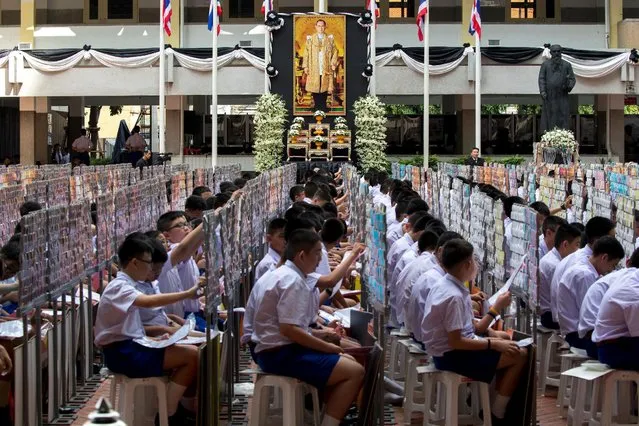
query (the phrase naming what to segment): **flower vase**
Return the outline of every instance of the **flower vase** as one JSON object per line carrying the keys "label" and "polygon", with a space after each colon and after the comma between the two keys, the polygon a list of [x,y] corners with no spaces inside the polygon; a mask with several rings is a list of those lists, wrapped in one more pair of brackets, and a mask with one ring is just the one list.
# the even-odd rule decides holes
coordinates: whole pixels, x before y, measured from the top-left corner
{"label": "flower vase", "polygon": [[316,149],[318,150],[322,149],[322,144],[324,143],[320,142],[315,142]]}
{"label": "flower vase", "polygon": [[560,152],[561,154],[562,164],[566,165],[570,164],[570,163],[572,159],[572,153],[566,150],[561,150]]}
{"label": "flower vase", "polygon": [[291,136],[291,142],[292,144],[296,144],[297,142],[297,140],[298,136]]}
{"label": "flower vase", "polygon": [[557,150],[554,148],[549,147],[545,147],[544,149],[543,147],[543,152],[544,162],[547,164],[554,164],[556,159],[557,154]]}
{"label": "flower vase", "polygon": [[315,121],[316,119],[317,124],[321,124],[323,119],[324,118],[320,115],[316,115],[318,116],[315,116]]}
{"label": "flower vase", "polygon": [[343,144],[345,140],[345,136],[341,135],[338,135],[337,138],[338,143]]}

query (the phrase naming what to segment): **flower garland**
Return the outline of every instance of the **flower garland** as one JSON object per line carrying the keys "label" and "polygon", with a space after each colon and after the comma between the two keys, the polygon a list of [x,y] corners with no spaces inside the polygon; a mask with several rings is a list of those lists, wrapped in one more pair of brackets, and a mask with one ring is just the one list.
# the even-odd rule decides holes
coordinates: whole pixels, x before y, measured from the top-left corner
{"label": "flower garland", "polygon": [[385,105],[376,96],[367,96],[359,99],[355,102],[354,106],[356,133],[356,138],[355,145],[359,159],[359,167],[365,173],[371,170],[380,171],[386,170],[388,163],[385,152],[387,146],[386,139],[386,124],[387,120],[386,116]]}
{"label": "flower garland", "polygon": [[568,130],[560,129],[556,128],[552,130],[545,133],[541,138],[541,142],[546,144],[547,147],[555,148],[563,151],[572,152],[576,152],[578,144],[577,143],[573,132]]}
{"label": "flower garland", "polygon": [[282,142],[287,112],[284,102],[280,95],[270,94],[261,95],[256,104],[255,125],[255,170],[259,172],[275,169],[281,165],[283,152],[283,146]]}

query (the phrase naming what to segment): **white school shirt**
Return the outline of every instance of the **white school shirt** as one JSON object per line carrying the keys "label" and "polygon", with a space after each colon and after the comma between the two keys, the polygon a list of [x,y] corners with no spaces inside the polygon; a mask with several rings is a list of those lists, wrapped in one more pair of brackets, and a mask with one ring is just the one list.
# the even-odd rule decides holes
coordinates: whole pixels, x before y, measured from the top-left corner
{"label": "white school shirt", "polygon": [[393,282],[396,283],[402,271],[419,256],[419,249],[418,242],[414,242],[409,249],[405,251],[398,261],[393,272]]}
{"label": "white school shirt", "polygon": [[551,310],[553,319],[556,323],[558,320],[558,305],[557,292],[560,280],[569,267],[577,263],[583,257],[587,258],[592,255],[592,250],[587,244],[586,246],[569,255],[562,259],[560,263],[556,266],[551,283]]}
{"label": "white school shirt", "polygon": [[582,304],[580,311],[578,328],[579,336],[583,339],[587,333],[594,330],[597,317],[604,296],[611,286],[625,282],[626,275],[633,274],[637,271],[636,268],[624,268],[604,276],[597,280],[587,291]]}
{"label": "white school shirt", "polygon": [[544,235],[543,234],[539,236],[538,250],[539,252],[539,259],[542,259],[549,251],[549,249],[545,241]]}
{"label": "white school shirt", "polygon": [[312,199],[311,199],[307,197],[306,197],[302,200],[306,203],[309,204],[313,204]]}
{"label": "white school shirt", "polygon": [[[163,266],[162,270],[158,279],[158,287],[161,293],[166,294],[180,292],[182,291],[182,284],[177,267],[172,265],[170,253],[169,254],[168,259]],[[173,314],[182,318],[184,318],[184,303],[180,301],[169,305],[165,305],[164,309],[167,314]]]}
{"label": "white school shirt", "polygon": [[629,274],[624,277],[624,281],[617,284],[612,285],[605,294],[601,303],[592,337],[592,341],[596,343],[627,337],[639,337],[639,271],[633,273]]}
{"label": "white school shirt", "polygon": [[253,331],[253,320],[256,314],[255,310],[256,306],[260,303],[264,295],[264,292],[271,278],[273,270],[272,271],[268,271],[256,281],[252,289],[247,302],[243,319],[243,334],[241,340],[241,344],[247,344],[251,339]]}
{"label": "white school shirt", "polygon": [[418,341],[422,342],[422,322],[424,318],[425,310],[425,305],[428,294],[430,290],[446,273],[440,265],[438,261],[435,261],[432,267],[415,282],[412,289],[409,301],[405,310],[405,322],[406,326],[414,335]]}
{"label": "white school shirt", "polygon": [[475,338],[474,330],[473,315],[469,290],[465,287],[464,283],[449,274],[447,274],[431,287],[425,302],[424,317],[422,323],[421,333],[422,342],[430,355],[439,357],[452,350],[448,340],[448,333],[460,329],[462,337],[471,339]]}
{"label": "white school shirt", "polygon": [[591,285],[599,278],[599,274],[589,260],[585,258],[568,269],[562,278],[558,287],[557,296],[559,301],[558,306],[558,320],[562,334],[567,334],[578,331],[579,317],[582,304],[586,294]]}
{"label": "white school shirt", "polygon": [[541,260],[539,266],[540,277],[539,288],[540,311],[542,314],[551,311],[552,307],[551,284],[554,273],[557,266],[561,261],[561,256],[557,249],[553,247]]}
{"label": "white school shirt", "polygon": [[[168,326],[169,320],[163,308],[164,307],[152,308],[140,308],[138,309],[141,320],[144,326]],[[146,295],[152,295],[161,294],[157,286],[157,281],[153,282],[139,282],[141,281],[135,283],[135,288],[140,292]]]}
{"label": "white school shirt", "polygon": [[396,222],[392,225],[388,227],[386,236],[387,242],[387,247],[392,247],[395,242],[401,238],[404,234],[402,228],[403,224],[407,223],[407,219],[405,219],[401,222]]}
{"label": "white school shirt", "polygon": [[396,284],[396,303],[395,307],[391,306],[397,313],[397,319],[400,324],[405,322],[407,307],[412,291],[414,283],[424,274],[433,267],[436,260],[432,253],[425,251],[420,254],[417,258],[406,266],[399,275]]}
{"label": "white school shirt", "polygon": [[253,318],[253,324],[252,341],[257,344],[256,353],[294,343],[291,340],[280,334],[280,324],[289,324],[297,326],[308,333],[308,326],[312,319],[308,317],[308,307],[310,303],[311,292],[306,281],[306,276],[292,262],[288,261],[284,265],[271,273],[265,283],[264,294],[255,307],[255,314]]}
{"label": "white school shirt", "polygon": [[370,187],[370,192],[369,190],[370,195],[374,198],[381,193],[380,191],[380,187],[381,187],[378,183],[378,185]]}
{"label": "white school shirt", "polygon": [[634,248],[635,246],[635,249],[639,248],[639,238],[636,238]]}
{"label": "white school shirt", "polygon": [[98,308],[95,326],[95,345],[102,347],[117,342],[141,338],[145,336],[144,327],[140,317],[138,308],[134,306],[135,299],[142,294],[135,287],[135,281],[125,273],[120,271],[104,290]]}
{"label": "white school shirt", "polygon": [[[395,209],[396,208],[392,207],[388,209],[387,210],[386,214],[387,228],[388,228],[394,224],[397,223],[397,219]],[[389,199],[390,201],[390,196]]]}
{"label": "white school shirt", "polygon": [[414,242],[412,238],[408,232],[403,237],[397,240],[390,249],[387,256],[388,268],[387,270],[389,275],[392,276],[394,269],[404,252],[410,248]]}
{"label": "white school shirt", "polygon": [[383,204],[386,208],[387,215],[392,209],[391,208],[391,202],[390,197],[388,194],[384,194],[380,192],[381,193],[379,193],[373,197],[373,201],[374,205],[379,204]]}
{"label": "white school shirt", "polygon": [[265,273],[276,269],[277,266],[281,260],[281,256],[274,250],[270,246],[267,253],[263,258],[256,267],[255,274],[255,282],[257,282]]}
{"label": "white school shirt", "polygon": [[[198,282],[200,274],[199,273],[199,269],[193,257],[189,257],[186,261],[177,264],[176,267],[181,284],[181,289],[178,291],[186,291],[193,287]],[[187,299],[182,302],[184,307],[184,313],[189,312],[196,313],[200,311],[200,304],[198,299]],[[170,244],[169,259],[170,262],[170,254],[172,250],[176,248],[179,244]]]}

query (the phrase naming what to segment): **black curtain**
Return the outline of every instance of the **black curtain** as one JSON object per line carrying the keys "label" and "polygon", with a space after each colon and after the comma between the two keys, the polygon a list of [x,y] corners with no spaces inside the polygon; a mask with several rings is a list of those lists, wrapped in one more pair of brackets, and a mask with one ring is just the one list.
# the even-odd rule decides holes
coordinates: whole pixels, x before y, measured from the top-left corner
{"label": "black curtain", "polygon": [[496,62],[506,64],[519,64],[536,58],[543,53],[543,48],[529,48],[507,47],[489,47],[480,49],[483,56]]}
{"label": "black curtain", "polygon": [[0,159],[19,157],[20,151],[19,141],[20,139],[20,124],[19,109],[12,107],[0,107],[0,142]]}

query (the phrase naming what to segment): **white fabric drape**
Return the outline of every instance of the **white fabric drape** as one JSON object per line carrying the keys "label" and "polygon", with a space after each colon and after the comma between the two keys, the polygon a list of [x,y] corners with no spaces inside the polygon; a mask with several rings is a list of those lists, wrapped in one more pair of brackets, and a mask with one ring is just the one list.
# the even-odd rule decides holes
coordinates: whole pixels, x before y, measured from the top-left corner
{"label": "white fabric drape", "polygon": [[[421,74],[424,74],[424,64],[412,58],[405,52],[401,49],[398,49],[376,56],[376,64],[378,67],[382,67],[386,66],[395,59],[401,59],[408,68]],[[437,65],[429,65],[429,75],[442,75],[451,72],[459,66],[473,49],[469,47],[465,49],[462,55],[456,60],[448,63]]]}
{"label": "white fabric drape", "polygon": [[568,55],[562,55],[562,58],[571,64],[575,75],[579,77],[588,78],[601,78],[614,72],[629,62],[631,53],[629,52],[625,52],[618,55],[608,58],[600,60],[584,60],[575,58]]}
{"label": "white fabric drape", "polygon": [[107,54],[91,49],[89,52],[93,58],[105,66],[115,68],[140,68],[149,67],[159,60],[159,52],[155,52],[144,55],[133,57],[119,57]]}
{"label": "white fabric drape", "polygon": [[18,52],[26,61],[30,67],[38,71],[45,72],[60,72],[65,71],[74,67],[81,61],[84,59],[85,51],[80,51],[75,54],[67,58],[56,61],[48,61],[40,59],[26,52]]}
{"label": "white fabric drape", "polygon": [[10,52],[5,55],[6,56],[0,57],[0,68],[4,67],[8,62],[9,61],[10,53]]}
{"label": "white fabric drape", "polygon": [[[217,61],[218,69],[230,65],[233,61],[243,59],[250,63],[254,67],[263,71],[265,67],[264,61],[265,60],[254,55],[243,49],[236,49],[224,55],[218,56]],[[212,58],[196,58],[171,50],[179,65],[190,70],[201,72],[210,72],[212,68]]]}

